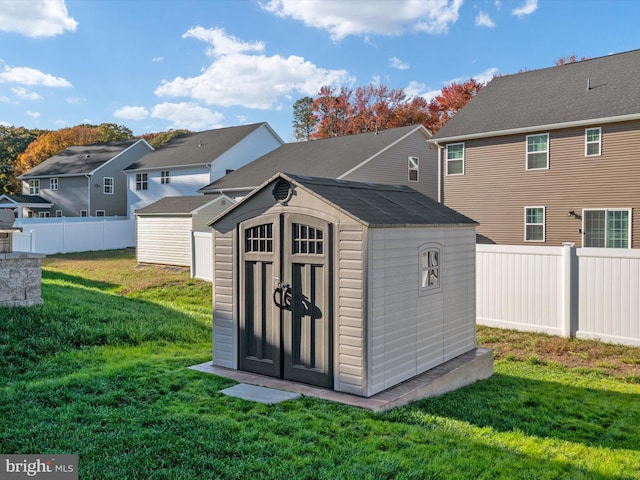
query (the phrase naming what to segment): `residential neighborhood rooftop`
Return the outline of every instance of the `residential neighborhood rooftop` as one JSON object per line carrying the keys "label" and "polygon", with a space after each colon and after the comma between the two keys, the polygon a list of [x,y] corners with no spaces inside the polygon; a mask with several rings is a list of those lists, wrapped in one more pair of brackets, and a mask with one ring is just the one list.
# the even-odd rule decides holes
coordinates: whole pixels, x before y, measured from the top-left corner
{"label": "residential neighborhood rooftop", "polygon": [[450,140],[488,136],[492,134],[518,133],[538,126],[540,130],[576,126],[583,122],[592,122],[596,120],[600,123],[636,119],[640,118],[640,49],[547,68],[494,78],[433,136],[433,140]]}

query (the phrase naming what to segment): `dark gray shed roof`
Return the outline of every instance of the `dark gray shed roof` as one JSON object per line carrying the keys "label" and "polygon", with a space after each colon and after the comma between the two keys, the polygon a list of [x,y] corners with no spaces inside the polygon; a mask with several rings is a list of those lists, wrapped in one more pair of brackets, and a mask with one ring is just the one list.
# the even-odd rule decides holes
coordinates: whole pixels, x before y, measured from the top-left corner
{"label": "dark gray shed roof", "polygon": [[298,174],[331,178],[338,178],[353,168],[379,154],[416,130],[426,129],[420,125],[381,130],[381,131],[302,142],[287,143],[204,187],[200,190],[205,193],[229,189],[254,188],[278,172],[285,171]]}
{"label": "dark gray shed roof", "polygon": [[399,185],[373,184],[307,176],[278,173],[253,192],[210,223],[211,225],[251,198],[256,193],[277,179],[282,178],[324,200],[352,218],[369,227],[403,227],[433,225],[477,225],[475,221],[407,186]]}
{"label": "dark gray shed roof", "polygon": [[246,125],[222,128],[176,136],[154,151],[147,154],[127,167],[125,171],[139,170],[153,168],[211,164],[213,161],[260,127],[268,124],[264,122]]}
{"label": "dark gray shed roof", "polygon": [[463,137],[477,137],[509,133],[518,133],[517,130],[532,130],[536,127],[547,128],[563,128],[573,123],[577,126],[595,120],[599,123],[629,119],[640,118],[640,49],[626,52],[518,74],[494,78],[466,105],[434,135],[433,140],[450,140]]}
{"label": "dark gray shed roof", "polygon": [[98,168],[136,143],[143,140],[138,139],[137,139],[87,145],[72,146],[49,158],[19,177],[19,178],[24,179],[47,176],[80,175],[91,173]]}
{"label": "dark gray shed roof", "polygon": [[136,214],[145,215],[161,215],[165,214],[172,215],[190,215],[193,211],[218,199],[222,195],[197,195],[195,196],[173,196],[165,197],[151,204],[140,209],[136,210]]}

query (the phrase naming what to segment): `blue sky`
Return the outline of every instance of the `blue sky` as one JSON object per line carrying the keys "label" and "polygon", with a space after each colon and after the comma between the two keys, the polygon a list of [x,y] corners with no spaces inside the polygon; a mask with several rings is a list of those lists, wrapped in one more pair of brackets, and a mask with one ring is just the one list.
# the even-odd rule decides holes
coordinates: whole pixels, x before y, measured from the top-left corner
{"label": "blue sky", "polygon": [[379,83],[430,99],[445,85],[472,77],[487,82],[493,75],[549,67],[559,58],[573,54],[591,58],[640,48],[640,0],[140,0],[0,0],[0,124],[53,130],[83,123],[114,123],[126,125],[135,135],[183,127],[195,131],[265,121],[286,141],[292,141],[292,103],[304,96],[314,96],[322,84],[353,87]]}

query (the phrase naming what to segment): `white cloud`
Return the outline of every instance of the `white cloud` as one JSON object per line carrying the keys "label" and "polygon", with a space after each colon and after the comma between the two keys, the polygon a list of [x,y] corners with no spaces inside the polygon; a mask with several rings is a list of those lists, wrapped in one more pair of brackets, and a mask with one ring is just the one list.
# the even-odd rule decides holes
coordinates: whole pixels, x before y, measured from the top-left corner
{"label": "white cloud", "polygon": [[2,0],[2,8],[0,8],[0,31],[13,32],[32,37],[49,37],[61,34],[67,31],[74,31],[79,23],[68,15],[67,8],[64,0]]}
{"label": "white cloud", "polygon": [[538,6],[538,0],[526,0],[524,4],[520,7],[512,10],[512,14],[519,17],[525,16],[531,14],[537,10]]}
{"label": "white cloud", "polygon": [[488,13],[484,12],[485,11],[480,11],[475,20],[475,25],[478,26],[483,26],[491,28],[495,27],[495,23],[491,18]]}
{"label": "white cloud", "polygon": [[210,110],[194,103],[184,103],[164,103],[154,106],[151,112],[151,117],[172,121],[170,128],[179,129],[199,130],[217,128],[224,126],[222,123],[224,116],[221,114]]}
{"label": "white cloud", "polygon": [[398,35],[407,31],[419,31],[434,34],[447,32],[449,25],[455,23],[458,19],[463,0],[396,0],[392,2],[374,1],[312,0],[270,0],[266,3],[261,5],[264,10],[281,17],[302,21],[305,25],[328,31],[332,40],[338,42],[350,35]]}
{"label": "white cloud", "polygon": [[389,60],[391,67],[401,70],[405,70],[410,68],[408,63],[404,62],[398,58],[396,57],[390,57]]}
{"label": "white cloud", "polygon": [[39,85],[49,87],[63,87],[65,88],[72,87],[72,84],[62,77],[56,77],[50,74],[44,73],[38,70],[27,67],[13,67],[5,66],[4,71],[0,72],[0,83],[7,82],[11,82],[31,86]]}
{"label": "white cloud", "polygon": [[36,118],[40,117],[40,113],[38,112],[33,112],[28,110],[27,109],[26,114],[31,117]]}
{"label": "white cloud", "polygon": [[150,113],[145,107],[135,106],[125,106],[115,111],[113,114],[116,117],[131,120],[142,120],[148,117]]}
{"label": "white cloud", "polygon": [[257,109],[282,108],[277,105],[283,96],[288,102],[294,94],[315,95],[322,85],[342,85],[354,83],[355,79],[344,70],[327,70],[319,67],[301,57],[295,56],[283,57],[278,55],[270,56],[262,54],[249,55],[244,52],[262,52],[264,48],[261,42],[249,43],[242,42],[218,29],[208,30],[198,27],[188,31],[185,35],[211,43],[207,53],[214,57],[214,61],[197,76],[184,78],[179,76],[170,81],[163,81],[154,93],[159,96],[168,97],[186,97],[209,104],[227,107],[236,105]]}
{"label": "white cloud", "polygon": [[16,96],[22,99],[29,100],[38,100],[43,98],[37,93],[35,92],[30,92],[25,89],[26,88],[20,87],[15,87],[10,89]]}

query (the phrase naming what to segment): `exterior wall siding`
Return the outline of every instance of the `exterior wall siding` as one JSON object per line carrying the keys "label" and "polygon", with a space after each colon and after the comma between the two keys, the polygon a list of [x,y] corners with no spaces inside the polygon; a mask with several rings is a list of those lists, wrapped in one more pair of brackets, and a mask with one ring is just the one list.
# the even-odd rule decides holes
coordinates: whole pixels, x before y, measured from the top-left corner
{"label": "exterior wall siding", "polygon": [[[474,256],[475,229],[471,227],[454,228],[437,227],[433,228],[395,229],[373,229],[370,234],[369,257],[369,295],[370,299],[368,336],[371,380],[367,394],[372,395],[430,369],[475,347],[475,281]],[[430,293],[420,293],[420,247],[426,244],[438,244],[441,250],[441,287],[439,291]]]}
{"label": "exterior wall siding", "polygon": [[136,243],[136,249],[137,261],[141,263],[149,263],[184,266],[191,267],[191,240],[192,220],[191,216],[160,217],[156,216],[138,216],[137,220]]}
{"label": "exterior wall siding", "polygon": [[[438,199],[438,152],[436,147],[426,142],[428,138],[419,131],[406,138],[399,144],[393,146],[362,166],[347,175],[339,178],[347,180],[372,183],[393,184],[399,184],[406,185],[434,199]],[[408,159],[411,155],[419,158],[419,166],[418,181],[408,181]]]}
{"label": "exterior wall siding", "polygon": [[[637,193],[637,186],[640,179],[640,148],[640,121],[590,126],[602,128],[602,155],[585,157],[585,127],[529,133],[549,133],[549,169],[526,171],[526,134],[465,141],[465,175],[444,175],[444,204],[479,222],[478,243],[560,246],[564,242],[572,242],[582,247],[582,209],[601,208],[632,208],[632,248],[640,248],[640,197]],[[546,210],[546,237],[544,242],[524,242],[524,210],[526,206],[544,206]],[[568,216],[568,211],[576,211],[577,217]],[[446,161],[443,157],[443,172],[446,172]]]}

